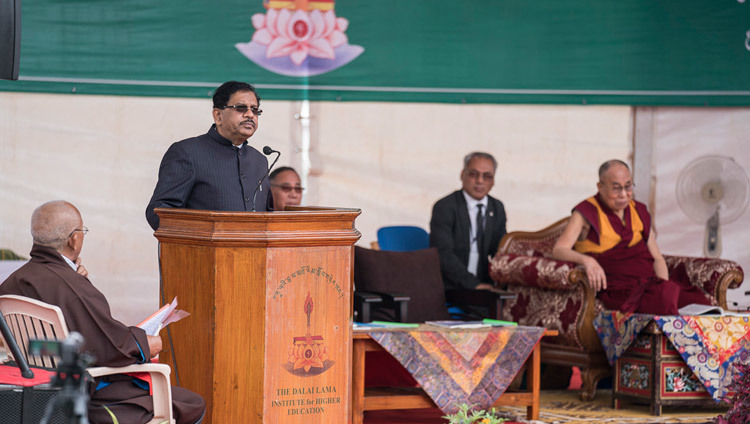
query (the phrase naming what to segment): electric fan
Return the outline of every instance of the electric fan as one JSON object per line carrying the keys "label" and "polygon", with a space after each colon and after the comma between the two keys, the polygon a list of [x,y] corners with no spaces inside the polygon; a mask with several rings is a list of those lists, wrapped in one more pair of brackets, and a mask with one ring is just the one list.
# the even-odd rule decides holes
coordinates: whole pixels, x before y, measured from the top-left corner
{"label": "electric fan", "polygon": [[720,226],[731,222],[740,217],[747,208],[750,197],[750,181],[742,167],[730,157],[715,155],[706,155],[694,160],[680,172],[676,186],[677,200],[684,213],[691,219],[706,226],[703,248],[705,256],[713,258],[719,257],[721,253],[721,235]]}

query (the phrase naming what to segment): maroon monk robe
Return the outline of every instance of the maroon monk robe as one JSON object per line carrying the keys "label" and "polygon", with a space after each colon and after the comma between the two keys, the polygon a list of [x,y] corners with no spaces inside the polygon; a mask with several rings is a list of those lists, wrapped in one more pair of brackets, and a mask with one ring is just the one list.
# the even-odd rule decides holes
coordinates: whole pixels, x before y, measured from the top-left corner
{"label": "maroon monk robe", "polygon": [[607,282],[607,288],[598,292],[597,296],[604,304],[607,309],[661,315],[677,315],[679,308],[691,303],[710,304],[703,291],[687,282],[678,282],[657,278],[654,269],[654,260],[648,248],[647,243],[651,227],[651,217],[645,205],[633,200],[624,211],[623,221],[597,195],[575,206],[574,210],[580,212],[590,225],[590,229],[584,242],[576,242],[576,250],[594,257],[604,270]]}
{"label": "maroon monk robe", "polygon": [[[0,286],[0,295],[12,294],[32,298],[60,307],[69,330],[81,333],[85,340],[82,350],[89,352],[96,357],[95,366],[116,367],[145,362],[150,356],[146,334],[141,328],[126,326],[112,317],[108,303],[102,293],[92,285],[88,279],[75,272],[55,249],[34,244],[32,248],[30,261],[7,278]],[[148,391],[135,384],[133,378],[124,374],[98,378],[94,385],[107,386],[97,390],[93,387],[88,411],[90,423],[111,423],[112,419],[102,405],[106,405],[115,415],[120,423],[144,423],[153,418],[153,403]],[[200,396],[188,390],[172,386],[173,408],[177,423],[192,424],[202,418],[206,404]]]}

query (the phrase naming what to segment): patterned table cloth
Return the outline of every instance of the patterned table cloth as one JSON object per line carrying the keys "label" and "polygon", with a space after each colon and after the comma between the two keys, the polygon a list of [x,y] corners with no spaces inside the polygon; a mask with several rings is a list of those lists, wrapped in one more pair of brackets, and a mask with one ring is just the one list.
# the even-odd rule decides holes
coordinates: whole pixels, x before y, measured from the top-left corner
{"label": "patterned table cloth", "polygon": [[607,356],[610,365],[614,366],[615,362],[630,346],[638,335],[648,324],[655,316],[648,314],[625,313],[618,311],[608,311],[604,310],[594,318],[594,326]]}
{"label": "patterned table cloth", "polygon": [[371,330],[366,333],[404,366],[441,410],[448,414],[457,412],[461,404],[477,405],[483,409],[488,409],[502,394],[519,371],[546,330],[539,327],[497,327],[473,329],[437,329],[433,326],[423,326],[418,328],[389,330]]}
{"label": "patterned table cloth", "polygon": [[625,352],[638,334],[653,319],[664,334],[675,347],[694,374],[704,385],[712,397],[717,401],[721,400],[726,394],[734,372],[733,364],[737,362],[748,362],[750,355],[750,316],[655,316],[644,314],[626,314],[616,311],[604,311],[595,318],[594,324],[611,365]]}

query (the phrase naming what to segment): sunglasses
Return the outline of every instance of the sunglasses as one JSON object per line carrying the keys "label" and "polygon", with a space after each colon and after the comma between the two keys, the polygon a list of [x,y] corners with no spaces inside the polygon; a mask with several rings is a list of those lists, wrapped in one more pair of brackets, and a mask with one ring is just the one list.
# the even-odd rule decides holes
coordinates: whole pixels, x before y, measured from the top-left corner
{"label": "sunglasses", "polygon": [[251,106],[249,107],[245,105],[239,104],[237,105],[228,105],[221,108],[221,109],[225,109],[230,108],[243,115],[250,111],[256,116],[261,116],[262,110],[255,106]]}
{"label": "sunglasses", "polygon": [[274,187],[278,188],[282,190],[282,192],[287,193],[291,192],[293,189],[296,193],[300,194],[304,191],[304,187],[294,187],[290,185],[286,185],[271,184],[272,187]]}

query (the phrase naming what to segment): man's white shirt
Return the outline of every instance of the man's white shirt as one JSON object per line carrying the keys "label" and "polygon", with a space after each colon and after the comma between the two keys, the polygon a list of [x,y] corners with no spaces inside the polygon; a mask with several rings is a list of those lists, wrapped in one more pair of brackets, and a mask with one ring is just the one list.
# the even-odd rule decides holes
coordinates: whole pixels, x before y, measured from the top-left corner
{"label": "man's white shirt", "polygon": [[63,257],[63,258],[74,271],[77,271],[78,266],[72,261],[64,255],[62,254],[59,255]]}
{"label": "man's white shirt", "polygon": [[476,200],[464,191],[462,191],[466,201],[468,213],[470,220],[470,231],[469,235],[470,247],[469,258],[467,267],[468,271],[474,275],[477,275],[477,270],[479,254],[479,250],[475,236],[477,232],[477,227],[476,216],[479,209],[478,206],[479,204],[483,205],[483,213],[486,218],[487,214],[488,197],[486,194],[482,200]]}

